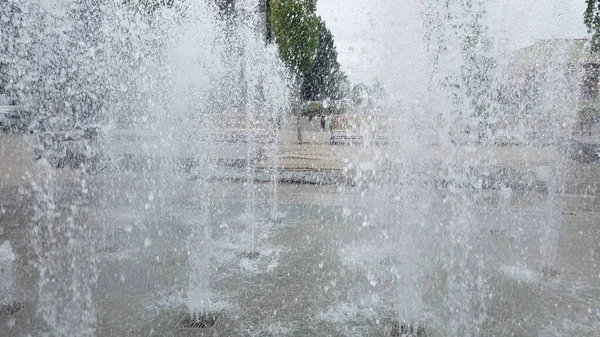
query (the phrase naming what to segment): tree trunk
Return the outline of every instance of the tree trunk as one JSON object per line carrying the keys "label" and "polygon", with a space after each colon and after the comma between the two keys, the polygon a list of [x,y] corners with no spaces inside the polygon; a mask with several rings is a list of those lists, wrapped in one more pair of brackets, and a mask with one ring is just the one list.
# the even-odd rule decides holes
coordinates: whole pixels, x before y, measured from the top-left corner
{"label": "tree trunk", "polygon": [[302,105],[303,96],[302,95],[302,87],[303,79],[300,74],[296,79],[295,88],[295,92],[294,107],[293,111],[296,115],[297,139],[299,144],[302,144],[303,140],[302,139],[302,129],[301,125]]}
{"label": "tree trunk", "polygon": [[296,117],[297,125],[297,133],[298,143],[301,144],[302,144],[302,135],[301,120],[301,116],[300,112],[297,112],[297,119]]}

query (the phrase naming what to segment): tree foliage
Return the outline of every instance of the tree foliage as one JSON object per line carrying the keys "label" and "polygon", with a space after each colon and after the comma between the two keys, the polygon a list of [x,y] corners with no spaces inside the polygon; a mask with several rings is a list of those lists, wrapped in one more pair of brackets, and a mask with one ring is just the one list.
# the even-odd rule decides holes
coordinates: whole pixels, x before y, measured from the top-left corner
{"label": "tree foliage", "polygon": [[302,75],[308,73],[312,68],[315,61],[317,48],[319,43],[318,25],[319,21],[316,12],[316,0],[273,0],[271,3],[271,17],[272,33],[278,48],[280,56],[283,61],[296,75],[300,76],[300,81],[302,81]]}
{"label": "tree foliage", "polygon": [[175,0],[123,0],[123,4],[130,6],[134,10],[141,13],[148,14],[155,12],[158,9],[162,7],[171,7],[175,4]]}
{"label": "tree foliage", "polygon": [[379,79],[375,79],[375,82],[371,85],[367,85],[363,83],[356,84],[349,92],[348,97],[352,102],[353,106],[364,111],[373,112],[373,109],[377,109],[382,107],[382,103],[386,100],[387,94],[384,88]]}
{"label": "tree foliage", "polygon": [[15,45],[14,40],[19,38],[19,31],[22,27],[22,23],[20,19],[22,12],[16,0],[7,0],[0,8],[0,16],[2,19],[2,24],[0,27],[0,95],[5,94],[5,92],[10,90],[11,84],[10,82],[13,76],[10,73],[12,70],[14,60],[10,57],[15,54]]}
{"label": "tree foliage", "polygon": [[600,51],[600,0],[586,0],[587,5],[584,14],[584,22],[588,29],[588,32],[593,34],[591,44],[593,51]]}
{"label": "tree foliage", "polygon": [[337,98],[339,90],[339,81],[342,80],[340,66],[337,60],[337,52],[334,45],[333,35],[322,20],[319,20],[318,28],[319,36],[319,41],[316,53],[315,61],[312,68],[305,76],[302,91],[303,95],[306,100],[322,100],[326,98]]}
{"label": "tree foliage", "polygon": [[296,76],[299,82],[301,98],[308,101],[322,100],[328,98],[339,99],[344,88],[349,86],[347,78],[340,69],[334,44],[334,37],[321,18],[316,15],[316,0],[271,0],[271,21],[272,33],[279,50],[280,57]]}

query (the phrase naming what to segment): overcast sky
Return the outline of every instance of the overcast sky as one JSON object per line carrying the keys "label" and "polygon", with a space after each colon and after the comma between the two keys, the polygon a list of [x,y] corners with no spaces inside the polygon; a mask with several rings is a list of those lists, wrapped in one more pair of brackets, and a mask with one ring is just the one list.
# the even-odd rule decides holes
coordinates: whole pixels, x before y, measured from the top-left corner
{"label": "overcast sky", "polygon": [[[323,17],[334,36],[340,63],[353,82],[371,82],[373,78],[383,76],[387,70],[384,54],[393,49],[402,53],[398,44],[412,44],[408,41],[419,43],[415,32],[419,30],[420,20],[413,4],[420,0],[318,0],[318,13]],[[494,39],[500,49],[509,51],[532,44],[538,39],[588,37],[582,21],[585,0],[489,0],[487,21],[490,36]],[[410,35],[411,33],[416,36],[409,38],[400,35]]]}

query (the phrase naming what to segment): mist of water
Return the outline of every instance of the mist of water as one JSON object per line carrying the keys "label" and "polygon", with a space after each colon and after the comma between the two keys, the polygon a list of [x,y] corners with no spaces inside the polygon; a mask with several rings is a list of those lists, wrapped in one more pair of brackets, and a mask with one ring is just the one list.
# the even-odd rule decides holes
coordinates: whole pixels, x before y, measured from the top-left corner
{"label": "mist of water", "polygon": [[[445,323],[442,329],[445,335],[480,335],[487,321],[487,297],[489,293],[490,263],[495,256],[484,249],[480,237],[483,225],[476,215],[478,199],[499,162],[494,151],[485,151],[486,147],[500,145],[506,135],[520,141],[524,149],[552,146],[564,158],[545,167],[536,167],[534,162],[523,164],[539,171],[548,170],[552,172],[547,179],[549,190],[547,220],[539,224],[541,235],[540,251],[544,265],[552,265],[556,259],[561,219],[563,183],[569,169],[563,144],[572,132],[578,96],[577,82],[581,75],[564,62],[570,57],[558,45],[550,55],[535,53],[535,45],[531,50],[527,61],[506,49],[504,32],[495,29],[505,14],[488,1],[424,1],[398,4],[387,2],[379,3],[374,10],[375,16],[384,21],[404,23],[384,27],[385,53],[377,54],[388,70],[391,64],[393,72],[382,71],[380,79],[389,95],[386,110],[395,122],[393,128],[396,135],[394,150],[394,176],[399,178],[397,202],[400,210],[395,224],[401,228],[397,243],[399,256],[410,257],[409,267],[402,266],[404,282],[398,294],[399,320],[411,324],[424,315],[418,269],[425,275],[431,272],[433,267],[426,254],[418,253],[406,243],[425,234],[411,224],[411,212],[406,205],[427,205],[432,197],[418,188],[418,181],[443,181],[440,191],[445,215],[441,224],[426,224],[430,232],[447,233],[441,244],[442,249],[437,260],[443,267],[446,293],[443,309],[438,311]],[[515,106],[528,104],[526,98],[515,92],[506,76],[512,71],[537,65],[542,80],[537,84],[542,88],[534,112],[519,113]],[[427,153],[417,154],[426,143],[439,145],[440,157]],[[434,161],[439,165],[436,169],[426,168],[425,163]],[[408,305],[413,311],[407,311],[407,294],[413,295]],[[477,151],[478,156],[469,156],[468,151]],[[513,123],[507,127],[505,123],[508,119]],[[479,175],[488,171],[488,178]],[[357,161],[371,160],[368,156]]]}
{"label": "mist of water", "polygon": [[[65,0],[52,3],[32,0],[23,2],[10,2],[11,7],[2,7],[11,18],[9,25],[17,31],[9,42],[13,49],[7,62],[12,72],[9,90],[28,110],[36,112],[31,129],[35,136],[34,144],[41,158],[39,167],[30,174],[36,208],[30,232],[38,259],[40,302],[38,306],[39,315],[56,336],[93,335],[95,327],[94,303],[91,295],[98,275],[96,247],[91,239],[96,228],[86,219],[94,217],[94,209],[87,206],[99,199],[120,198],[129,204],[141,197],[143,208],[158,215],[171,213],[171,203],[178,198],[177,184],[182,183],[181,166],[196,167],[196,176],[199,180],[197,216],[187,243],[190,259],[190,281],[187,304],[190,311],[203,313],[210,310],[211,212],[213,208],[205,182],[213,175],[211,160],[216,148],[214,140],[220,116],[231,114],[246,117],[248,164],[246,169],[249,189],[247,197],[248,213],[254,213],[257,143],[253,134],[262,118],[275,119],[287,101],[285,76],[273,49],[267,49],[256,28],[259,15],[250,3],[238,5],[236,27],[220,20],[217,7],[203,2],[183,2],[149,12],[136,10],[120,1]],[[109,182],[97,191],[88,191],[86,176],[100,170],[125,170],[119,179],[125,183],[137,180],[138,190],[119,195],[119,181]],[[75,138],[87,160],[78,160],[67,156],[72,149],[62,147],[64,137]],[[57,167],[71,166],[75,171],[55,171]],[[276,199],[276,178],[272,178],[273,195]],[[271,128],[269,136],[276,138],[276,128]],[[255,220],[250,220],[250,232],[254,232]],[[230,55],[232,50],[242,51],[241,55]],[[63,178],[62,174],[70,176],[68,185]],[[227,98],[238,98],[229,105]],[[237,62],[239,67],[229,68]]]}
{"label": "mist of water", "polygon": [[[93,293],[100,273],[98,250],[107,249],[112,238],[97,205],[109,200],[154,218],[172,218],[183,198],[194,215],[185,229],[188,272],[185,305],[190,314],[206,314],[214,311],[212,285],[215,258],[214,223],[222,220],[220,200],[213,193],[215,177],[242,178],[241,205],[245,234],[238,248],[250,256],[261,249],[258,235],[267,221],[278,219],[278,146],[279,122],[290,101],[289,81],[273,46],[266,46],[259,28],[264,25],[253,1],[240,1],[227,13],[206,2],[185,1],[149,12],[137,11],[120,1],[62,0],[9,0],[1,10],[8,19],[10,57],[1,56],[10,69],[9,93],[35,114],[28,135],[39,161],[27,171],[34,208],[29,230],[39,275],[37,314],[53,336],[93,336],[98,325]],[[551,54],[534,54],[517,60],[500,47],[505,34],[489,27],[500,15],[492,1],[380,1],[374,6],[382,22],[395,22],[381,32],[390,41],[379,55],[383,85],[390,98],[383,105],[390,142],[381,147],[371,130],[364,131],[365,143],[355,147],[347,172],[352,173],[351,186],[360,191],[359,203],[370,202],[353,216],[360,218],[365,229],[381,218],[387,223],[382,235],[392,247],[378,247],[372,262],[389,257],[393,266],[385,271],[394,280],[393,307],[398,323],[417,326],[433,315],[443,336],[486,336],[493,262],[497,257],[482,233],[487,229],[478,216],[479,199],[486,189],[502,189],[501,213],[512,215],[516,227],[525,227],[525,218],[510,212],[513,186],[491,183],[490,177],[501,160],[488,148],[509,142],[518,143],[525,169],[535,172],[547,189],[539,229],[538,267],[550,277],[560,257],[559,246],[564,207],[563,196],[571,169],[563,145],[572,132],[579,92],[574,89],[582,74],[559,60],[569,58],[569,48],[558,45]],[[532,67],[537,68],[534,94],[521,92],[513,77]],[[527,154],[537,148],[549,148],[558,160],[541,167]],[[214,162],[228,154],[244,163],[223,174]],[[265,173],[268,181],[268,216],[261,218],[261,194]],[[89,181],[103,172],[116,172],[108,182],[91,187]],[[194,183],[192,201],[179,187]],[[524,254],[515,243],[514,259],[519,261]],[[222,141],[235,129],[234,142]],[[377,191],[373,200],[367,200],[368,189]],[[424,289],[437,281],[435,291]],[[102,230],[103,243],[95,242]],[[369,287],[379,284],[370,278]],[[143,246],[153,245],[148,237]]]}

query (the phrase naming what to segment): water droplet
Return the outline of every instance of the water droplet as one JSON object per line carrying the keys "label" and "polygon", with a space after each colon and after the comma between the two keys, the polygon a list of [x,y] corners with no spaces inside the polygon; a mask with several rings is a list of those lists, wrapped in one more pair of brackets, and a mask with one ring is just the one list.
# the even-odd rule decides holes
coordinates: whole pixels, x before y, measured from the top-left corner
{"label": "water droplet", "polygon": [[152,244],[152,240],[150,238],[146,238],[144,241],[144,247],[147,248],[151,246]]}

